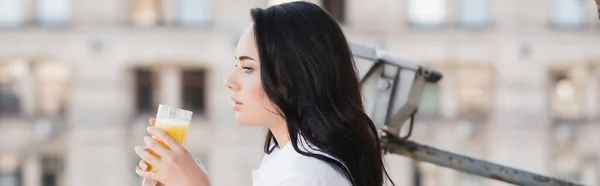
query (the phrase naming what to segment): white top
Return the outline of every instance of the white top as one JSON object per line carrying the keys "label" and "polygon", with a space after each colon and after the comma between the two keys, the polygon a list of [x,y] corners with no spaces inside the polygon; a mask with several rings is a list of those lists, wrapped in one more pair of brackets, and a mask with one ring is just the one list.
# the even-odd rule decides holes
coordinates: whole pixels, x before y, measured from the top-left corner
{"label": "white top", "polygon": [[[343,175],[339,173],[331,166],[325,162],[312,157],[302,155],[295,151],[295,150],[289,141],[282,149],[276,147],[271,154],[266,154],[263,159],[258,170],[254,170],[252,173],[253,181],[253,186],[352,186]],[[299,148],[312,153],[316,153],[331,157],[327,154],[307,148],[298,143]],[[303,141],[301,138],[299,141]]]}

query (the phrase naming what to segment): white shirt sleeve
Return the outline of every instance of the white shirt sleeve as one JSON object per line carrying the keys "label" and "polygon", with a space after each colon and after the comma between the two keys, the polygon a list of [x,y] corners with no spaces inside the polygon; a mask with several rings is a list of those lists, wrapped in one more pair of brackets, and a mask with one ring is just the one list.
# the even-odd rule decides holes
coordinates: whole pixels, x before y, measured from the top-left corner
{"label": "white shirt sleeve", "polygon": [[292,176],[282,180],[274,185],[289,186],[333,186],[331,185],[340,186],[348,186],[350,185],[345,177],[344,177],[328,164],[320,160],[313,158],[304,157],[300,159],[295,161],[293,167]]}
{"label": "white shirt sleeve", "polygon": [[316,158],[304,156],[296,152],[290,144],[289,144],[284,147],[265,156],[259,169],[252,172],[253,186],[351,186],[350,182],[345,177],[329,164]]}
{"label": "white shirt sleeve", "polygon": [[282,186],[327,186],[331,185],[324,182],[321,182],[317,180],[313,180],[298,178],[291,178],[293,179],[288,179],[282,180],[273,184],[273,185]]}
{"label": "white shirt sleeve", "polygon": [[260,173],[256,171],[253,172],[253,186],[349,186],[351,185],[346,178],[337,172],[330,166],[324,162],[313,158],[303,158],[300,160],[296,160],[291,167],[287,168],[283,166],[281,170],[272,170],[275,172],[264,172]]}

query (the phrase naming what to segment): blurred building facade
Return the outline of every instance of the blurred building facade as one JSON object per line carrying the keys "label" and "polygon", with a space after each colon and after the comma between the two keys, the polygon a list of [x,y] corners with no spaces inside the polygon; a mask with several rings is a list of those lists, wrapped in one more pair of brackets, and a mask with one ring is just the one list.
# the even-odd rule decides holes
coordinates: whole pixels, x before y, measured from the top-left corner
{"label": "blurred building facade", "polygon": [[[205,162],[214,185],[251,185],[250,171],[257,168],[262,157],[261,147],[265,129],[234,125],[228,91],[222,84],[235,63],[233,56],[237,40],[243,29],[250,22],[249,9],[284,2],[273,0],[107,0],[101,2],[84,0],[0,0],[0,186],[71,186],[138,185],[141,181],[133,171],[138,159],[133,150],[134,145],[141,145],[148,119],[161,103],[193,110],[194,118],[188,137],[188,149],[198,158]],[[326,9],[341,23],[350,41],[381,47],[394,55],[442,71],[446,77],[437,85],[427,85],[412,138],[416,141],[523,169],[582,182],[588,185],[600,185],[600,23],[596,18],[596,6],[593,0],[376,0],[370,1],[348,0],[312,0]],[[397,185],[433,186],[438,185],[504,185],[497,182],[422,163],[415,163],[403,157],[387,154],[386,159],[390,173]]]}

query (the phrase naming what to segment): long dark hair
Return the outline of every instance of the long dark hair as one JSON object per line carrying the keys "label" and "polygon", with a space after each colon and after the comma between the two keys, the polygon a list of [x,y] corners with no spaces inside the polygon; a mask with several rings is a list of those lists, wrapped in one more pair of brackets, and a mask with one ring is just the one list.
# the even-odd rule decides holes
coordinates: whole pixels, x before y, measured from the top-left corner
{"label": "long dark hair", "polygon": [[[347,41],[340,27],[328,13],[315,4],[304,2],[293,2],[262,8],[255,8],[250,11],[254,22],[254,32],[261,64],[261,74],[262,86],[267,96],[278,108],[279,114],[286,120],[291,144],[298,153],[325,161],[349,180],[353,186],[381,186],[389,176],[384,166],[377,132],[372,121],[364,112],[359,82],[354,63]],[[269,155],[278,144],[271,131],[268,131],[263,150]],[[334,158],[301,150],[298,145],[299,134],[304,140],[315,147],[307,147],[328,154]]]}

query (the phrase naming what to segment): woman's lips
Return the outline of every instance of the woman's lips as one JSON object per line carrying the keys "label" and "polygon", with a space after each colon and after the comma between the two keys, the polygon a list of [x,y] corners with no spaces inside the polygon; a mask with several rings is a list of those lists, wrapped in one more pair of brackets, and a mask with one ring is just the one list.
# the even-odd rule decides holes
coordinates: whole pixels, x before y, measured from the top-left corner
{"label": "woman's lips", "polygon": [[232,99],[234,103],[232,107],[233,107],[233,110],[237,110],[236,111],[240,109],[243,104],[243,103],[239,101],[236,99],[234,98],[236,97],[231,97],[231,99]]}

